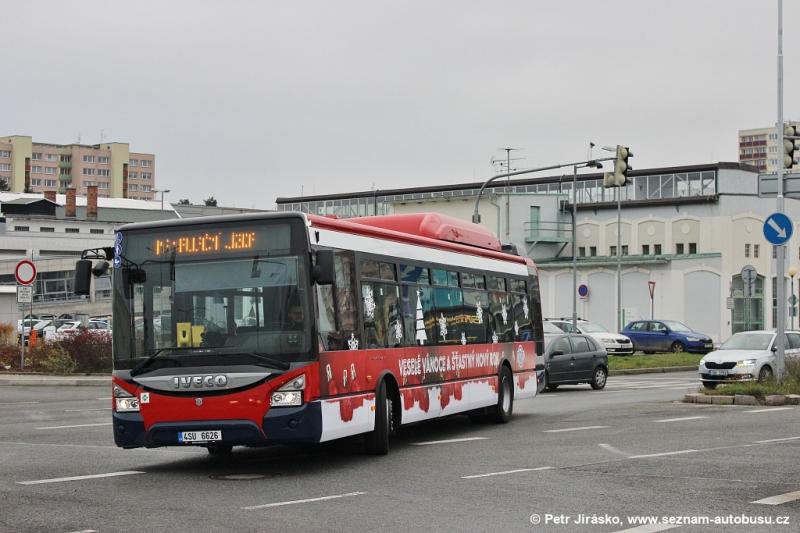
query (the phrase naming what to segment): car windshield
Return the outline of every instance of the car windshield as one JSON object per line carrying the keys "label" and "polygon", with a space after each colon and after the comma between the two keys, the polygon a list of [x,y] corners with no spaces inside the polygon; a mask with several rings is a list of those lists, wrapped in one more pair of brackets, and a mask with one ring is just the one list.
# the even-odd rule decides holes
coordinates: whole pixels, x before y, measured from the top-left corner
{"label": "car windshield", "polygon": [[609,331],[601,325],[589,322],[583,322],[579,324],[579,328],[585,333],[604,333]]}
{"label": "car windshield", "polygon": [[722,350],[767,350],[774,336],[772,333],[748,333],[738,333],[734,335],[722,344],[719,349]]}
{"label": "car windshield", "polygon": [[690,332],[694,331],[682,323],[675,321],[662,321],[669,329],[673,331],[684,332]]}
{"label": "car windshield", "polygon": [[543,324],[543,332],[546,334],[561,334],[565,332],[554,324],[550,322],[545,321]]}

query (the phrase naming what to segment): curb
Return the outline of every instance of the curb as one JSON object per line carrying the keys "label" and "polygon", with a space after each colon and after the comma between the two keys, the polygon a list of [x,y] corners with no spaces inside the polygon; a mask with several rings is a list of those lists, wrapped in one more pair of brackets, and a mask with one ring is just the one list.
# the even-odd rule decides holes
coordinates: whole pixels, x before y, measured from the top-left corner
{"label": "curb", "polygon": [[683,403],[689,403],[723,405],[738,405],[757,406],[764,405],[771,406],[794,405],[800,405],[800,395],[793,394],[783,395],[770,395],[766,397],[764,402],[760,402],[757,397],[750,395],[734,394],[736,395],[708,395],[700,393],[691,393],[684,396]]}
{"label": "curb", "polygon": [[64,376],[21,375],[4,376],[0,376],[0,386],[110,386],[111,382],[110,376],[82,376],[78,377]]}
{"label": "curb", "polygon": [[618,369],[609,371],[609,376],[622,375],[642,374],[661,373],[677,372],[696,371],[698,367],[696,366],[683,366],[667,367],[649,368],[627,369]]}

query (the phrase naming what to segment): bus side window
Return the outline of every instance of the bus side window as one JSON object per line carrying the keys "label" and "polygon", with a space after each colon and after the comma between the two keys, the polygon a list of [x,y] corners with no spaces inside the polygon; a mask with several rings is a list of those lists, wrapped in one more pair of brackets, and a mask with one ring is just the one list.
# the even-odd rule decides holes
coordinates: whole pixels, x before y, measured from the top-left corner
{"label": "bus side window", "polygon": [[480,343],[491,342],[492,329],[490,325],[489,299],[487,291],[463,289],[464,307],[464,326],[466,337],[468,343]]}
{"label": "bus side window", "polygon": [[489,307],[493,328],[494,328],[492,333],[497,335],[499,342],[507,342],[513,340],[513,319],[509,296],[507,292],[493,291],[489,291]]}
{"label": "bus side window", "polygon": [[403,345],[404,330],[398,300],[398,287],[393,284],[369,282],[362,282],[362,301],[365,342],[365,348],[397,347]]}
{"label": "bus side window", "polygon": [[436,345],[436,337],[434,311],[431,300],[430,287],[404,284],[400,286],[402,309],[405,329],[404,342],[406,346]]}
{"label": "bus side window", "polygon": [[360,336],[356,298],[355,274],[354,270],[355,262],[353,252],[337,252],[334,259],[335,273],[334,287],[335,329],[327,334],[327,350],[347,350],[356,345],[351,341],[357,341],[360,347]]}
{"label": "bus side window", "polygon": [[334,293],[332,285],[317,285],[318,326],[320,342],[320,350],[330,350],[330,339],[336,332],[336,325],[334,301]]}

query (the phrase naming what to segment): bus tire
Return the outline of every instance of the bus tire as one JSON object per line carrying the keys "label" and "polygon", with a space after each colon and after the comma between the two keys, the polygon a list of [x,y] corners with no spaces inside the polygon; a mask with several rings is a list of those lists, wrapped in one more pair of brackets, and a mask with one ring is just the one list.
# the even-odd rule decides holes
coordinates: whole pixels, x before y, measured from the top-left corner
{"label": "bus tire", "polygon": [[382,380],[376,389],[375,404],[375,423],[373,431],[367,434],[365,445],[365,449],[367,453],[375,455],[386,455],[389,450],[389,438],[392,428],[393,412],[393,401],[388,397],[386,380]]}
{"label": "bus tire", "polygon": [[491,409],[490,416],[491,420],[496,423],[507,423],[511,418],[513,411],[513,377],[511,372],[508,367],[504,365],[501,370],[498,377],[498,402],[496,406]]}

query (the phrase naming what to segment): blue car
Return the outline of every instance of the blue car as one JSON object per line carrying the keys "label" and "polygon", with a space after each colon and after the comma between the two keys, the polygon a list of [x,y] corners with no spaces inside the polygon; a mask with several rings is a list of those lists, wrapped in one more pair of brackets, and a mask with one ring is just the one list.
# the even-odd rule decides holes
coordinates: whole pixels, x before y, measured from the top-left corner
{"label": "blue car", "polygon": [[646,353],[665,352],[688,352],[705,354],[713,350],[713,341],[709,336],[695,331],[680,322],[669,320],[639,320],[630,323],[620,332],[631,339],[634,351],[642,351]]}

